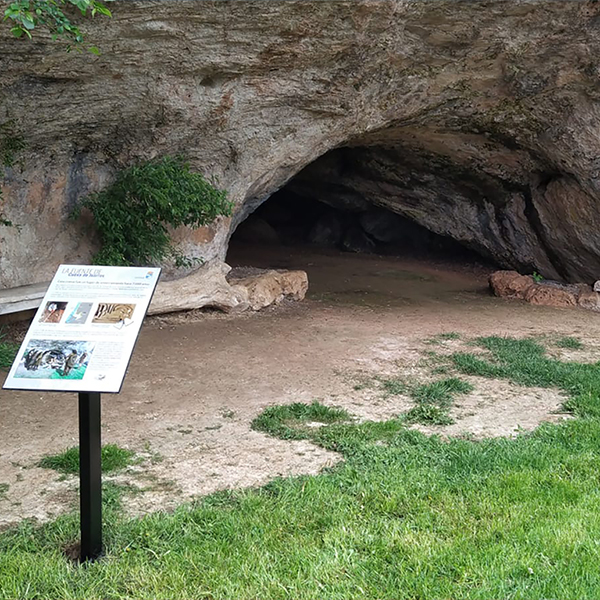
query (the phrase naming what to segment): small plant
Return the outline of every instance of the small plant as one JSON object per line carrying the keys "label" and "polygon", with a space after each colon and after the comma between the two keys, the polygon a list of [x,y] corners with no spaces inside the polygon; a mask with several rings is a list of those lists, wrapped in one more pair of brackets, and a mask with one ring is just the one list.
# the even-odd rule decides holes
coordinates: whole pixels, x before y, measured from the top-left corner
{"label": "small plant", "polygon": [[400,395],[405,394],[409,392],[409,387],[406,383],[399,379],[395,378],[388,379],[381,379],[381,387],[383,388],[385,396],[389,396]]}
{"label": "small plant", "polygon": [[540,283],[544,281],[544,277],[541,275],[536,271],[534,271],[532,275],[532,279],[533,279],[535,283]]}
{"label": "small plant", "polygon": [[[43,468],[52,469],[64,474],[77,474],[79,471],[79,447],[72,447],[61,453],[54,455],[44,457],[37,465]],[[130,465],[135,454],[133,451],[122,448],[114,444],[107,444],[101,448],[102,471],[104,474],[121,470]]]}
{"label": "small plant", "polygon": [[27,147],[24,138],[15,131],[15,122],[11,120],[0,125],[0,160],[3,166],[7,168],[13,167],[16,162],[18,153]]}
{"label": "small plant", "polygon": [[0,330],[0,368],[10,368],[15,359],[20,346],[14,342],[6,341],[4,335]]}
{"label": "small plant", "polygon": [[406,422],[427,424],[444,425],[452,424],[453,420],[448,416],[448,412],[456,395],[468,393],[474,389],[471,384],[456,377],[442,379],[426,384],[417,385],[411,390],[411,394],[417,405],[407,412],[405,416]]}
{"label": "small plant", "polygon": [[167,259],[174,259],[176,266],[190,266],[197,260],[182,255],[171,243],[168,228],[181,226],[200,227],[213,222],[218,216],[230,216],[233,205],[227,198],[227,193],[216,188],[200,174],[191,172],[188,164],[180,157],[164,157],[130,167],[120,172],[113,184],[103,191],[92,194],[83,200],[72,216],[77,219],[83,206],[91,211],[102,242],[102,249],[94,258],[95,264],[118,265],[149,265],[159,263]]}
{"label": "small plant", "polygon": [[556,346],[561,348],[570,349],[582,349],[583,345],[580,340],[574,337],[570,336],[560,337],[556,342]]}
{"label": "small plant", "polygon": [[419,404],[408,411],[405,415],[405,422],[411,424],[417,423],[424,424],[446,426],[454,423],[453,419],[449,417],[446,410],[438,406]]}

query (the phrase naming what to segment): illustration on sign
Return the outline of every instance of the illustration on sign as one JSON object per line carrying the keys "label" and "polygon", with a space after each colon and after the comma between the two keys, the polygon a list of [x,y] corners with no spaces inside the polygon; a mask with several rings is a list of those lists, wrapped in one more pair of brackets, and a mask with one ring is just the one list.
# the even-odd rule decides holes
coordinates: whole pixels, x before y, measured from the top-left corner
{"label": "illustration on sign", "polygon": [[61,265],[56,274],[32,323],[4,385],[6,389],[113,392],[119,392],[140,329],[160,275],[160,268],[114,267]]}

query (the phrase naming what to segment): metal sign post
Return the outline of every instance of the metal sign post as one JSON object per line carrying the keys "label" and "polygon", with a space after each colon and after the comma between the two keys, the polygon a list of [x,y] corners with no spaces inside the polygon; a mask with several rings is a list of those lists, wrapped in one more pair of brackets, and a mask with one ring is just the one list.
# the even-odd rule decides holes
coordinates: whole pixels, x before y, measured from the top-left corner
{"label": "metal sign post", "polygon": [[80,561],[96,560],[102,553],[102,493],[101,470],[101,395],[97,392],[80,392],[79,397],[79,437],[80,459],[80,519],[81,541]]}

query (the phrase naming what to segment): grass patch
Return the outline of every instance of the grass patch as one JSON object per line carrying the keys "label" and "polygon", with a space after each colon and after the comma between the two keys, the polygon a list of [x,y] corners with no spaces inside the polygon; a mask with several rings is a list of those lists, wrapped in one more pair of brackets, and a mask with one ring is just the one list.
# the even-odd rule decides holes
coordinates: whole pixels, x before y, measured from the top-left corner
{"label": "grass patch", "polygon": [[[79,474],[79,447],[72,447],[61,453],[54,455],[44,457],[37,465],[44,468],[52,469],[64,474]],[[101,448],[102,472],[106,473],[116,472],[125,468],[133,463],[134,452],[120,447],[114,444],[107,444]]]}
{"label": "grass patch", "polygon": [[568,349],[583,349],[584,346],[580,340],[574,337],[570,336],[565,336],[558,339],[555,344],[558,347]]}
{"label": "grass patch", "polygon": [[379,380],[385,396],[396,395],[401,395],[409,393],[411,387],[402,380],[398,378],[383,378]]}
{"label": "grass patch", "polygon": [[448,425],[455,422],[447,415],[456,395],[468,393],[474,389],[470,383],[455,377],[451,377],[425,384],[416,385],[411,391],[411,395],[416,402],[416,406],[406,413],[405,418],[408,423],[416,423],[440,425]]}
{"label": "grass patch", "polygon": [[565,409],[579,416],[589,416],[600,417],[600,407],[598,401],[600,390],[600,369],[598,363],[592,364],[573,362],[564,362],[548,356],[544,347],[537,341],[530,339],[516,339],[492,336],[475,339],[476,344],[488,351],[488,356],[477,356],[471,353],[456,353],[450,356],[455,368],[464,374],[507,379],[519,385],[552,388],[558,388],[570,397],[564,404]]}
{"label": "grass patch", "polygon": [[427,339],[424,343],[431,345],[437,345],[443,343],[444,341],[457,340],[461,339],[461,335],[456,332],[447,332],[443,333],[437,334]]}
{"label": "grass patch", "polygon": [[9,369],[14,361],[20,346],[19,344],[12,342],[6,340],[4,335],[0,331],[0,369]]}
{"label": "grass patch", "polygon": [[311,437],[310,432],[314,427],[310,427],[310,423],[325,424],[348,421],[351,416],[343,409],[330,407],[323,405],[316,400],[311,404],[297,403],[267,408],[251,422],[252,429],[263,432],[282,439],[306,439]]}
{"label": "grass patch", "polygon": [[[324,448],[340,451],[345,461],[319,475],[278,479],[261,488],[222,492],[167,513],[155,513],[139,519],[126,520],[119,506],[119,489],[105,493],[105,526],[106,558],[91,565],[72,567],[60,550],[78,536],[78,517],[73,513],[37,528],[30,521],[0,535],[0,598],[201,598],[213,600],[330,599],[399,600],[458,598],[463,600],[572,598],[595,600],[600,589],[600,514],[597,509],[600,499],[600,366],[558,362],[547,357],[543,348],[528,341],[482,338],[477,342],[488,350],[487,357],[452,357],[470,368],[512,378],[567,390],[572,400],[588,393],[586,410],[578,412],[579,418],[557,425],[546,424],[515,439],[498,438],[477,442],[461,439],[443,440],[407,429],[402,419],[363,423],[341,422],[329,412],[322,427],[303,428],[325,407],[304,404],[270,408],[255,420],[258,429],[289,435],[282,422]],[[439,392],[428,391],[422,397],[439,399]],[[453,394],[460,386],[449,384]]]}
{"label": "grass patch", "polygon": [[[473,387],[470,383],[455,377],[448,377],[431,383],[411,385],[398,378],[377,379],[385,396],[402,395],[407,395],[415,399],[416,405],[406,413],[404,417],[407,423],[415,423],[441,425],[448,425],[454,422],[449,416],[448,412],[453,403],[455,396],[473,391]],[[447,368],[437,367],[442,372],[447,372]]]}

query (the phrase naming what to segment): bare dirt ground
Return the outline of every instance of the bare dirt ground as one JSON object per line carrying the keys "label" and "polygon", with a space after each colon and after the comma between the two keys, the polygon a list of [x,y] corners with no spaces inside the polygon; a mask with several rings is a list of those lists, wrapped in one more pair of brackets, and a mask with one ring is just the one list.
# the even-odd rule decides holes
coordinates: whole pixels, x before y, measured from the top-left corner
{"label": "bare dirt ground", "polygon": [[[466,339],[481,335],[566,335],[579,337],[585,344],[584,351],[562,350],[565,359],[599,360],[600,316],[576,309],[554,309],[494,298],[487,292],[487,269],[397,258],[316,252],[304,249],[281,248],[249,253],[243,247],[228,258],[233,265],[282,268],[302,268],[308,271],[311,287],[306,301],[256,313],[233,316],[197,311],[146,320],[121,394],[103,396],[103,441],[136,450],[142,461],[114,479],[135,485],[141,492],[126,496],[131,514],[171,508],[199,495],[226,488],[259,485],[277,476],[316,472],[338,460],[338,456],[302,441],[280,441],[250,430],[250,422],[265,406],[316,400],[346,408],[360,419],[387,419],[412,407],[409,397],[386,396],[374,385],[360,385],[378,375],[410,377],[426,380],[432,376],[424,361],[431,337],[444,332],[461,333],[461,340],[445,340],[434,347],[438,352],[452,351]],[[28,517],[44,520],[73,507],[77,500],[77,477],[64,477],[35,465],[44,456],[77,444],[77,400],[73,394],[0,391],[0,491],[0,523],[0,529]],[[459,399],[452,412],[457,422],[445,428],[421,428],[428,433],[475,436],[506,435],[536,427],[543,420],[560,420],[561,395],[551,390],[523,388],[507,383],[472,378],[476,391]]]}

